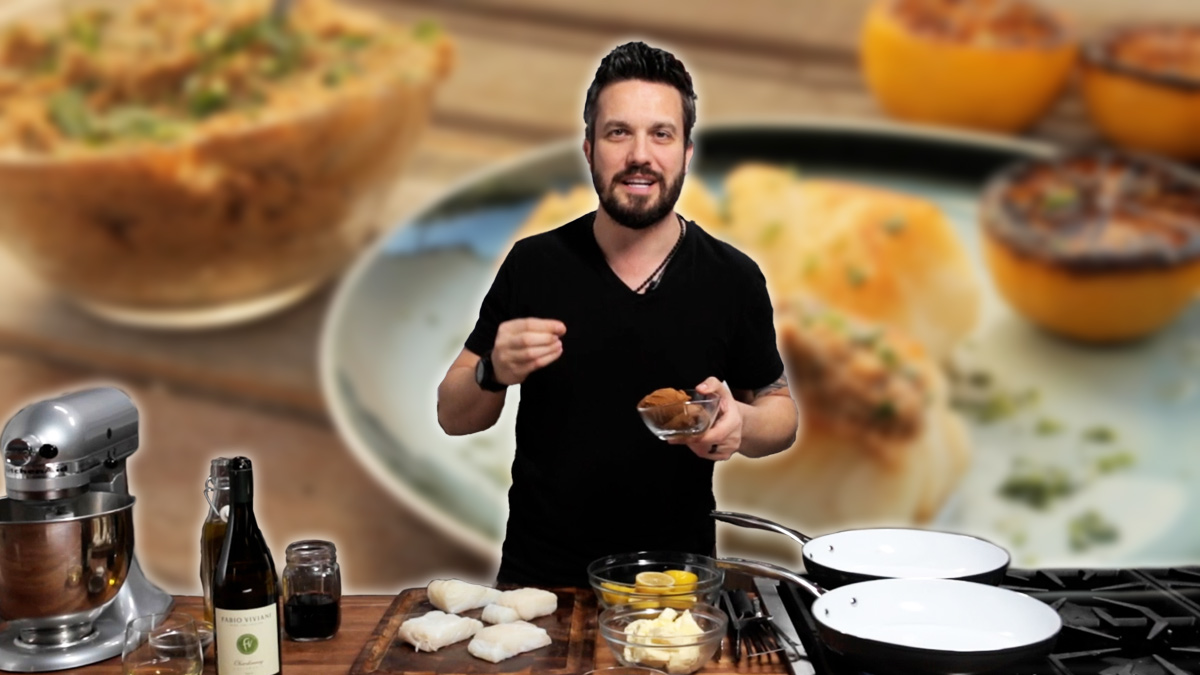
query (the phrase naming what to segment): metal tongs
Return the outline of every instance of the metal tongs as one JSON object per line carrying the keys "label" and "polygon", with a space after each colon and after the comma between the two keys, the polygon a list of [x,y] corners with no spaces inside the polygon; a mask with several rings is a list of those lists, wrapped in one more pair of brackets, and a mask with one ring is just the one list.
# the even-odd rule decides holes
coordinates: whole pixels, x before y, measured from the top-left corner
{"label": "metal tongs", "polygon": [[764,612],[757,597],[751,597],[745,590],[726,591],[722,590],[722,600],[732,628],[731,649],[734,663],[738,663],[741,657],[742,643],[746,643],[746,659],[760,659],[770,654],[782,652],[787,661],[797,661],[800,657],[797,644],[775,625],[770,616]]}

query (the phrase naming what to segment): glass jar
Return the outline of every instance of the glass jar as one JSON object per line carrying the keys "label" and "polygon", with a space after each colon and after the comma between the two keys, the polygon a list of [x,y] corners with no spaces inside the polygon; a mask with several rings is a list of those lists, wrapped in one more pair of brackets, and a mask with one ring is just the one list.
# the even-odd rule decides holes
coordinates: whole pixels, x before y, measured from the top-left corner
{"label": "glass jar", "polygon": [[340,623],[341,578],[334,544],[328,541],[306,540],[292,543],[285,549],[286,565],[282,577],[282,588],[284,608],[284,628],[289,638],[296,641],[314,641],[332,638],[338,630]]}
{"label": "glass jar", "polygon": [[210,475],[205,484],[204,495],[210,507],[202,527],[200,576],[204,595],[204,620],[211,625],[213,621],[212,578],[221,549],[227,527],[230,499],[229,458],[219,457],[211,460]]}

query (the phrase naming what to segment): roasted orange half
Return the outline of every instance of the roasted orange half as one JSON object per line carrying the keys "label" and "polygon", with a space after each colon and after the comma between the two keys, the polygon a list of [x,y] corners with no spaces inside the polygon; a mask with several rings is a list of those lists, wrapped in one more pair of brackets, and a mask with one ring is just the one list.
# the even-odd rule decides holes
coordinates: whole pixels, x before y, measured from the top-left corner
{"label": "roasted orange half", "polygon": [[1200,159],[1200,25],[1164,26],[1131,27],[1114,31],[1087,43],[1082,61],[1082,87],[1088,111],[1093,122],[1108,139],[1121,146],[1188,160]]}
{"label": "roasted orange half", "polygon": [[1200,293],[1200,176],[1171,162],[1123,153],[1097,151],[1058,159],[1036,160],[1011,167],[991,179],[984,192],[982,207],[985,258],[1001,295],[1022,315],[1055,333],[1089,342],[1119,342],[1145,336],[1172,321]]}
{"label": "roasted orange half", "polygon": [[906,120],[954,125],[997,131],[1019,131],[1036,121],[1054,101],[1076,62],[1077,44],[1061,18],[1025,0],[880,0],[870,7],[861,36],[862,67],[868,86],[883,109],[890,115]]}

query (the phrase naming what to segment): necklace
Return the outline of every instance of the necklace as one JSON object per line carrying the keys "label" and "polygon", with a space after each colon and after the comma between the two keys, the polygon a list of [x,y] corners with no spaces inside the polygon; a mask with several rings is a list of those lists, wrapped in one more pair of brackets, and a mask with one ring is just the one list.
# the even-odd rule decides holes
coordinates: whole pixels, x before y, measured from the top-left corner
{"label": "necklace", "polygon": [[635,293],[640,293],[652,291],[656,288],[659,282],[659,278],[678,250],[683,241],[685,233],[685,226],[682,217],[677,215],[680,226],[680,233],[678,238],[674,245],[665,258],[646,280],[635,289]]}

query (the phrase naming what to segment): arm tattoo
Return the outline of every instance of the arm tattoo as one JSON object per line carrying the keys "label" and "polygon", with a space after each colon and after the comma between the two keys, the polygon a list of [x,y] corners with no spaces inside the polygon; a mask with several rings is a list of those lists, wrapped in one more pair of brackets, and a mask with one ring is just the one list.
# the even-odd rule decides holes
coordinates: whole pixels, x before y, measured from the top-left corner
{"label": "arm tattoo", "polygon": [[790,395],[789,387],[786,373],[784,373],[774,382],[764,387],[754,390],[752,395],[752,399],[756,399],[773,394]]}

